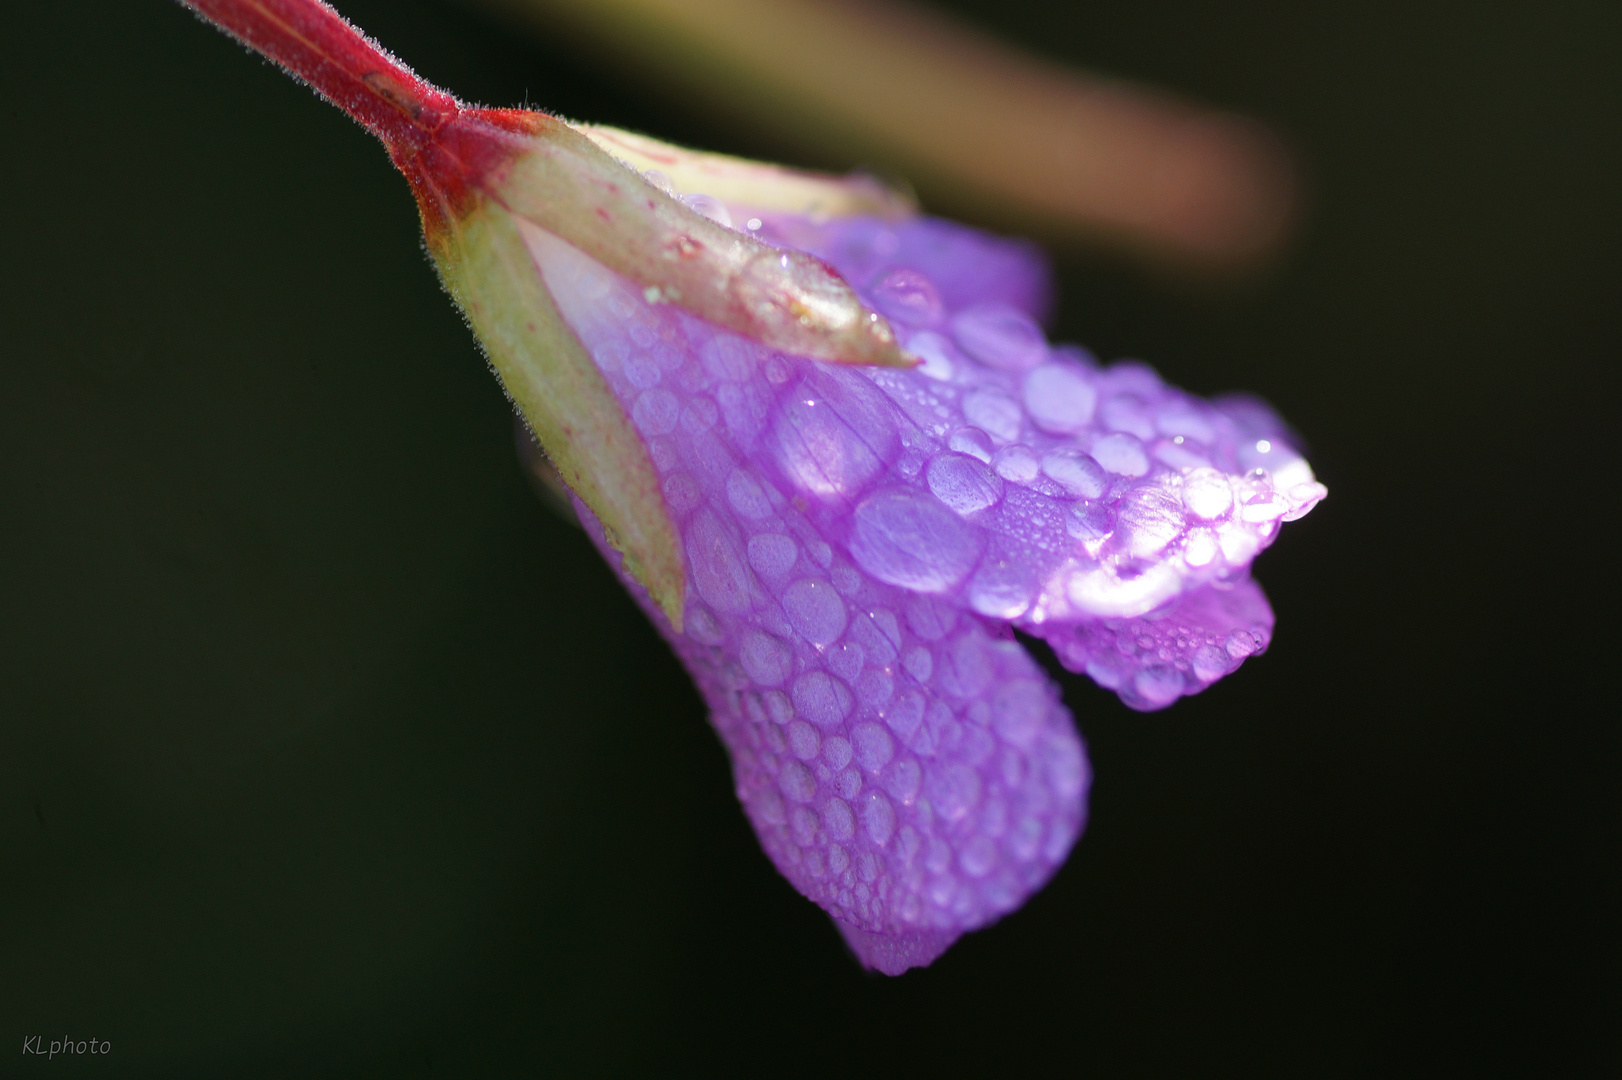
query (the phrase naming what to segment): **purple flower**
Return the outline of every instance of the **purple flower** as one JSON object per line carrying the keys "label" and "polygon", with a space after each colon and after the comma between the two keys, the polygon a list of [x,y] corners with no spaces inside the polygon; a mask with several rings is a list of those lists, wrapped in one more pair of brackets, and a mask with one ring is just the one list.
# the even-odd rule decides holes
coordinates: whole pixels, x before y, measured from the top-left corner
{"label": "purple flower", "polygon": [[190,0],[194,7],[311,82],[381,137],[418,195],[431,254],[507,390],[573,494],[579,518],[690,670],[732,759],[738,794],[767,854],[795,886],[830,912],[864,964],[890,974],[931,962],[959,936],[1013,911],[1061,865],[1083,827],[1091,771],[1058,691],[1013,637],[1014,628],[1050,640],[1060,660],[1146,710],[1202,690],[1269,644],[1273,614],[1247,572],[1256,553],[1325,495],[1278,418],[1252,399],[1207,403],[1169,387],[1143,365],[1100,366],[1084,349],[1049,345],[1035,320],[1049,293],[1043,263],[1030,247],[918,215],[904,200],[867,181],[813,176],[672,147],[610,129],[575,128],[545,114],[470,109],[411,75],[315,0]]}
{"label": "purple flower", "polygon": [[[1303,515],[1325,494],[1275,416],[1254,400],[1209,404],[1169,387],[1141,364],[1101,367],[1081,348],[1049,346],[1033,316],[1048,292],[1042,261],[1027,247],[923,216],[826,218],[729,205],[706,193],[678,194],[663,174],[652,181],[719,220],[779,247],[823,257],[894,325],[917,368],[834,367],[724,331],[626,280],[540,228],[524,228],[525,242],[561,315],[591,355],[647,446],[684,553],[686,581],[681,628],[664,616],[632,575],[620,573],[692,672],[731,755],[739,797],[769,857],[799,890],[828,910],[865,964],[891,974],[931,961],[957,937],[1014,910],[1061,865],[1083,826],[1090,773],[1082,745],[1054,687],[1013,637],[1012,628],[1048,639],[1067,668],[1085,672],[1136,709],[1157,709],[1209,685],[1267,646],[1274,618],[1248,567],[1284,521]],[[576,508],[611,564],[622,565],[585,504]]]}

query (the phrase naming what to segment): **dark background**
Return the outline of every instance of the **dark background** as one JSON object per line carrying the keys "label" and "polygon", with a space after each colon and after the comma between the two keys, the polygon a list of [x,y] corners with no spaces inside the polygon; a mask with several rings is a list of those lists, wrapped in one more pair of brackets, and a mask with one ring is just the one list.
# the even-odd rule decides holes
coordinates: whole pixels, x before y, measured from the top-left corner
{"label": "dark background", "polygon": [[[1258,563],[1280,621],[1274,649],[1204,695],[1146,717],[1074,677],[1065,688],[1097,769],[1092,825],[1059,877],[1019,913],[903,979],[863,977],[825,916],[771,871],[734,801],[724,756],[683,673],[579,533],[541,508],[517,468],[507,407],[420,251],[413,202],[378,147],[334,110],[167,2],[9,4],[0,45],[0,935],[0,1071],[151,1076],[713,1074],[1244,1076],[1598,1076],[1622,1073],[1617,665],[1619,250],[1620,8],[1613,3],[1057,4],[1020,0],[945,5],[1050,56],[1173,88],[1275,123],[1304,163],[1311,203],[1295,246],[1271,274],[1218,289],[1152,276],[1106,255],[1062,255],[1057,333],[1109,356],[1140,355],[1194,391],[1261,391],[1306,435],[1331,497]],[[351,0],[343,9],[429,78],[487,104],[531,103],[716,149],[782,155],[781,142],[684,106],[681,98],[445,0]],[[15,1056],[26,1034],[111,1041],[111,1057],[50,1062]]]}

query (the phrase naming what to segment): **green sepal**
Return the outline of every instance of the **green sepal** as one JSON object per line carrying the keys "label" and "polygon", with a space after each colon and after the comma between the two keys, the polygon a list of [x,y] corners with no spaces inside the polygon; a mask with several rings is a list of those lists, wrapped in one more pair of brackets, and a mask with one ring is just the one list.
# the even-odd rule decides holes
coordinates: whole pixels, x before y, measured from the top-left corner
{"label": "green sepal", "polygon": [[618,160],[584,132],[555,121],[531,138],[528,148],[482,180],[483,190],[507,208],[644,288],[651,302],[672,304],[715,325],[786,353],[836,363],[909,367],[918,362],[901,348],[888,322],[864,304],[851,286],[824,262],[802,252],[777,248],[713,221],[649,184],[635,169]]}
{"label": "green sepal", "polygon": [[656,470],[639,435],[591,357],[556,309],[510,212],[490,199],[486,199],[435,236],[431,249],[446,287],[467,318],[492,367],[566,485],[595,513],[628,572],[644,587],[678,632],[682,629],[685,575],[680,535],[666,508]]}

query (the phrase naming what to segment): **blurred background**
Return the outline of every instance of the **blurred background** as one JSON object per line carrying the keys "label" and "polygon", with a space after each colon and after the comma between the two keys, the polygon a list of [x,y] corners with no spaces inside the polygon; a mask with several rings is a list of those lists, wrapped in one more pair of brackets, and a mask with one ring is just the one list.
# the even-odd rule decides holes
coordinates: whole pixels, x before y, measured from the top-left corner
{"label": "blurred background", "polygon": [[[995,179],[893,117],[944,99],[806,63],[803,33],[781,30],[781,97],[772,33],[698,46],[664,4],[605,3],[641,37],[564,0],[346,0],[341,9],[429,79],[484,104],[528,104],[705,148],[909,179],[927,208],[1033,236],[1056,258],[1056,338],[1147,361],[1190,390],[1261,392],[1301,431],[1331,497],[1257,562],[1279,620],[1273,649],[1200,697],[1142,716],[1075,676],[1064,687],[1096,767],[1091,826],[1061,874],[1022,911],[900,980],[863,976],[826,917],[772,871],[735,803],[725,758],[683,673],[579,532],[544,510],[518,468],[508,408],[421,252],[412,198],[376,144],[330,107],[169,2],[77,1],[12,9],[0,40],[0,206],[0,1034],[110,1041],[110,1057],[49,1063],[54,1072],[163,1076],[431,1076],[875,1073],[1132,1076],[1615,1076],[1622,1068],[1617,558],[1622,8],[1606,3],[1112,4],[953,0],[914,10],[898,39],[938,50],[946,71],[1036,72],[1025,92],[1078,116],[1069,154],[1103,173],[1056,190]],[[704,2],[697,23],[735,29],[739,4]],[[829,20],[872,17],[840,2]]]}

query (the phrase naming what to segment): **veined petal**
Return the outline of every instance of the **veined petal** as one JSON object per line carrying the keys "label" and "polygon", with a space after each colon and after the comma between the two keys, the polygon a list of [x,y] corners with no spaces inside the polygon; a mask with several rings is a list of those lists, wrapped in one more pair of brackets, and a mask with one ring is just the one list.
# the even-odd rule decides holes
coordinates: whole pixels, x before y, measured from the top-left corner
{"label": "veined petal", "polygon": [[[907,346],[927,361],[920,369],[840,368],[766,347],[664,303],[561,237],[527,223],[522,232],[555,301],[649,445],[673,522],[684,538],[688,615],[684,630],[660,624],[700,688],[731,756],[739,795],[766,852],[790,881],[831,913],[864,964],[892,973],[929,962],[959,936],[1013,911],[1060,866],[1085,822],[1089,772],[1084,749],[1052,683],[1008,633],[1012,626],[1051,639],[1062,662],[1116,691],[1131,708],[1159,709],[1224,677],[1270,642],[1274,616],[1247,569],[1283,520],[1305,512],[1323,493],[1280,422],[1259,402],[1205,403],[1168,386],[1141,364],[1101,367],[1081,350],[1051,346],[1021,305],[979,302],[963,264],[1022,266],[1023,247],[925,218],[813,218],[779,212],[762,225],[780,240],[789,236],[849,271],[871,303],[887,297],[911,323]],[[577,506],[589,533],[600,536],[588,506]]]}

